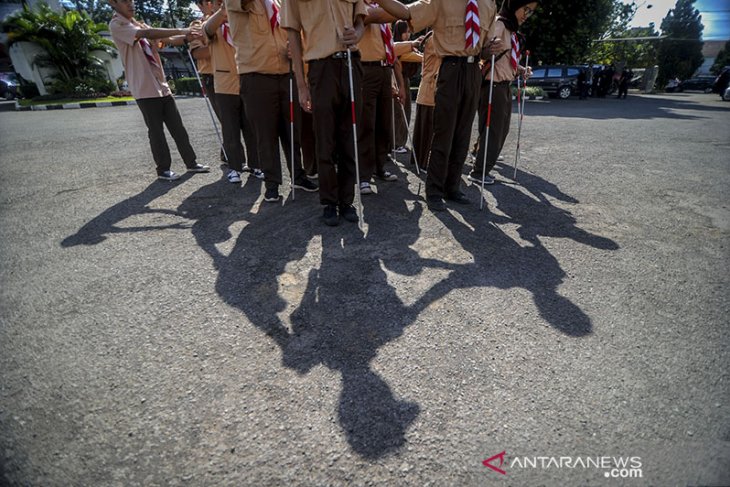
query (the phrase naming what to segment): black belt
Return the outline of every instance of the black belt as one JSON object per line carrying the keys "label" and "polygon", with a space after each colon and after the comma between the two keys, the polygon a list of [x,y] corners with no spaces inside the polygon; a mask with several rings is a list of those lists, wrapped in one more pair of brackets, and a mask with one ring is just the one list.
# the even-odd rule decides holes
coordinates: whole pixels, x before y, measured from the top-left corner
{"label": "black belt", "polygon": [[394,67],[386,61],[384,60],[380,60],[382,61],[361,61],[361,65],[366,66],[371,66],[390,67]]}
{"label": "black belt", "polygon": [[[348,51],[339,51],[327,57],[329,58],[338,59],[347,59],[347,57]],[[351,57],[354,58],[359,58],[360,56],[360,52],[358,51],[351,51]]]}
{"label": "black belt", "polygon": [[480,57],[476,56],[445,56],[441,59],[445,62],[460,62],[470,64],[478,63]]}

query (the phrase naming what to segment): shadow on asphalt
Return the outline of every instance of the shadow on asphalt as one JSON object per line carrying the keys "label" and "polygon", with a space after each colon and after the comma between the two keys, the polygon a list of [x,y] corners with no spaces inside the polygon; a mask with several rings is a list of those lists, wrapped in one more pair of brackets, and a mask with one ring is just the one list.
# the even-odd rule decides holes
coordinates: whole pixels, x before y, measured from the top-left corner
{"label": "shadow on asphalt", "polygon": [[[671,97],[632,96],[630,93],[627,99],[617,99],[613,96],[604,98],[589,98],[583,101],[574,96],[567,100],[551,99],[541,102],[530,103],[525,110],[525,116],[550,116],[583,118],[600,120],[617,119],[647,120],[661,118],[688,120],[699,119],[703,117],[677,112],[683,110],[719,112],[728,112],[727,108],[720,106],[710,106],[696,102],[682,94],[676,94]],[[707,95],[717,97],[717,94]]]}
{"label": "shadow on asphalt", "polygon": [[[542,317],[556,329],[574,338],[592,333],[591,319],[577,306],[557,292],[566,274],[540,240],[542,236],[569,238],[598,249],[615,250],[619,246],[611,240],[580,230],[570,212],[551,206],[548,196],[569,203],[578,203],[554,185],[534,175],[518,171],[519,185],[502,184],[492,187],[500,214],[479,210],[475,204],[460,213],[464,222],[448,211],[436,215],[451,238],[474,257],[470,264],[454,264],[442,258],[424,258],[411,248],[421,234],[423,203],[401,183],[382,184],[380,195],[365,199],[365,217],[370,229],[366,238],[355,224],[344,222],[334,229],[321,224],[317,194],[297,193],[297,200],[278,204],[260,203],[260,182],[249,178],[242,188],[227,183],[224,177],[195,191],[170,213],[193,221],[191,230],[199,246],[211,257],[217,270],[216,291],[225,303],[241,311],[247,319],[276,343],[282,352],[282,365],[303,375],[320,364],[340,373],[342,382],[337,419],[352,449],[363,458],[375,459],[397,451],[406,443],[406,432],[421,410],[416,402],[397,399],[387,382],[370,367],[380,347],[402,335],[427,307],[456,289],[473,288],[474,306],[480,306],[480,297],[491,288],[522,288],[530,291]],[[132,215],[151,211],[145,206],[169,187],[154,183],[138,195],[108,209],[61,244],[65,246],[101,243],[107,234],[134,230],[115,228],[115,223]],[[452,271],[411,304],[405,304],[387,278],[387,272],[415,277],[428,267]],[[517,242],[500,228],[500,224],[515,223],[524,242]],[[310,247],[321,248],[321,255],[314,255]],[[500,170],[511,175],[512,169],[503,165]],[[230,229],[243,227],[237,235]]]}

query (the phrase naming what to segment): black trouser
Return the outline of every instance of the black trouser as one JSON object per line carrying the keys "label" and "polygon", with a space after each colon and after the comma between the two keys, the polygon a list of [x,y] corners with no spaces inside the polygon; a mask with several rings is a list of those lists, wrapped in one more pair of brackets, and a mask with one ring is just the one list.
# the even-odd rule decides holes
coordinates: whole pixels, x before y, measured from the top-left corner
{"label": "black trouser", "polygon": [[246,113],[256,122],[252,124],[254,130],[261,168],[265,175],[265,184],[267,188],[275,188],[282,183],[282,174],[279,141],[283,147],[288,169],[293,182],[298,182],[305,178],[301,163],[301,152],[298,129],[300,125],[298,94],[296,89],[292,89],[294,108],[294,173],[292,175],[290,115],[289,84],[290,78],[288,74],[272,75],[256,73],[240,74],[240,89],[243,97]]}
{"label": "black trouser", "polygon": [[435,98],[434,121],[434,132],[428,173],[426,183],[426,193],[428,197],[444,197],[459,191],[462,171],[469,144],[474,116],[479,103],[480,70],[477,63],[469,63],[466,58],[455,58],[445,57],[439,71]]}
{"label": "black trouser", "polygon": [[416,115],[415,119],[413,140],[415,159],[421,169],[426,169],[428,162],[433,136],[433,119],[434,107],[418,104],[416,104]]}
{"label": "black trouser", "polygon": [[157,174],[160,175],[164,172],[170,170],[171,164],[171,156],[163,128],[164,123],[173,138],[185,165],[189,168],[196,165],[196,155],[189,141],[189,137],[181,118],[173,97],[168,96],[157,98],[146,98],[136,100],[148,130],[148,134],[153,158],[156,164]]}
{"label": "black trouser", "polygon": [[[312,100],[314,126],[318,164],[320,203],[327,205],[348,205],[353,203],[356,182],[355,167],[355,155],[350,97],[348,66],[347,59],[326,58],[309,62],[308,78]],[[359,120],[362,102],[361,92],[362,70],[358,55],[353,54],[352,72],[355,97],[355,119]]]}
{"label": "black trouser", "polygon": [[255,157],[255,153],[252,149],[253,142],[254,137],[246,129],[246,115],[241,97],[237,95],[229,94],[216,93],[216,98],[220,113],[222,129],[223,144],[229,167],[239,172],[243,171],[243,166],[246,165],[246,157],[241,139],[242,133],[246,139],[246,148],[248,152],[249,158]]}
{"label": "black trouser", "polygon": [[213,74],[200,74],[201,79],[203,86],[205,94],[209,100],[218,119],[220,122],[221,117],[219,112],[215,95],[215,91],[214,78]]}
{"label": "black trouser", "polygon": [[[302,111],[299,107],[295,107],[299,112],[301,116],[300,135],[300,140],[302,155],[302,165],[307,175],[312,176],[319,174],[318,173],[315,144],[315,139],[312,114]],[[297,89],[295,85],[295,92]]]}
{"label": "black trouser", "polygon": [[[360,178],[361,183],[370,181],[374,173],[382,174],[390,146],[393,120],[392,116],[394,100],[392,96],[392,67],[363,65],[362,96],[362,116],[359,122]],[[400,106],[395,108],[400,111]]]}
{"label": "black trouser", "polygon": [[[486,169],[485,174],[489,173],[494,167],[503,147],[509,131],[512,108],[512,97],[509,81],[493,83],[492,105],[486,162]],[[489,95],[489,80],[483,80],[479,108],[479,147],[474,164],[472,175],[480,178],[483,173],[485,137]]]}

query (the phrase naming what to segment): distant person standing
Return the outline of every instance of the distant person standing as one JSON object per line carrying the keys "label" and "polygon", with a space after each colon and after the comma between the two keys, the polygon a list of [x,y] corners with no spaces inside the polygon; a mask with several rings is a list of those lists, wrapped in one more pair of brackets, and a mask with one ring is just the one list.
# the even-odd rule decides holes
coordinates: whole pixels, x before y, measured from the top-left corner
{"label": "distant person standing", "polygon": [[585,69],[580,69],[577,79],[579,94],[579,99],[582,100],[586,99],[587,93],[587,84],[586,73]]}
{"label": "distant person standing", "polygon": [[633,76],[633,72],[625,66],[621,74],[619,81],[619,85],[617,98],[621,100],[622,96],[625,100],[627,97],[628,89],[630,81]]}
{"label": "distant person standing", "polygon": [[209,172],[209,167],[196,163],[196,155],[190,143],[188,134],[184,126],[170,89],[166,81],[161,59],[155,45],[148,40],[163,40],[170,45],[179,45],[199,38],[201,34],[189,28],[179,29],[154,28],[134,19],[135,8],[133,0],[109,0],[109,4],[115,12],[109,24],[110,31],[123,63],[129,88],[137,102],[147,127],[151,150],[156,166],[158,179],[173,181],[181,177],[171,170],[171,155],[162,126],[166,126],[174,140],[188,172]]}

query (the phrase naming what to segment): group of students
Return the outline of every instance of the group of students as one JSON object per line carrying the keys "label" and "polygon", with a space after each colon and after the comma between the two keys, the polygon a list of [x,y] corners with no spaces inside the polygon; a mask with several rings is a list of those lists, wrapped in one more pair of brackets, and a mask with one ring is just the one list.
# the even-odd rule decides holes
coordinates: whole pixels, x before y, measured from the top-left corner
{"label": "group of students", "polygon": [[[461,177],[469,146],[472,124],[478,109],[480,114],[480,151],[469,179],[486,185],[495,182],[487,175],[496,162],[507,135],[512,110],[510,84],[517,75],[527,77],[531,70],[520,65],[521,45],[525,44],[517,29],[537,9],[537,1],[505,0],[498,15],[494,0],[420,0],[407,6],[395,0],[280,0],[217,0],[213,6],[205,0],[197,3],[205,17],[184,30],[152,28],[134,19],[134,0],[108,0],[115,11],[109,28],[123,60],[130,89],[144,117],[159,178],[170,180],[179,178],[170,168],[170,155],[162,127],[166,124],[189,171],[206,172],[210,168],[197,162],[165,78],[156,45],[160,40],[172,46],[188,42],[223,129],[223,157],[229,165],[228,181],[238,183],[245,169],[265,180],[265,201],[278,201],[282,176],[279,143],[283,149],[294,188],[319,192],[325,225],[336,226],[343,219],[356,223],[359,217],[353,204],[357,187],[363,195],[371,193],[371,177],[394,182],[398,177],[385,169],[394,122],[407,116],[401,105],[409,98],[398,58],[419,48],[423,50],[422,77],[416,102],[416,117],[413,141],[415,159],[426,172],[426,202],[431,211],[444,211],[449,203],[466,204],[470,202],[461,190]],[[395,42],[389,25],[399,19],[407,22],[412,33],[430,29],[429,34],[414,41]],[[491,129],[485,132],[486,102],[490,89],[493,93]],[[297,109],[290,110],[290,96]],[[316,172],[319,187],[312,181]]]}

